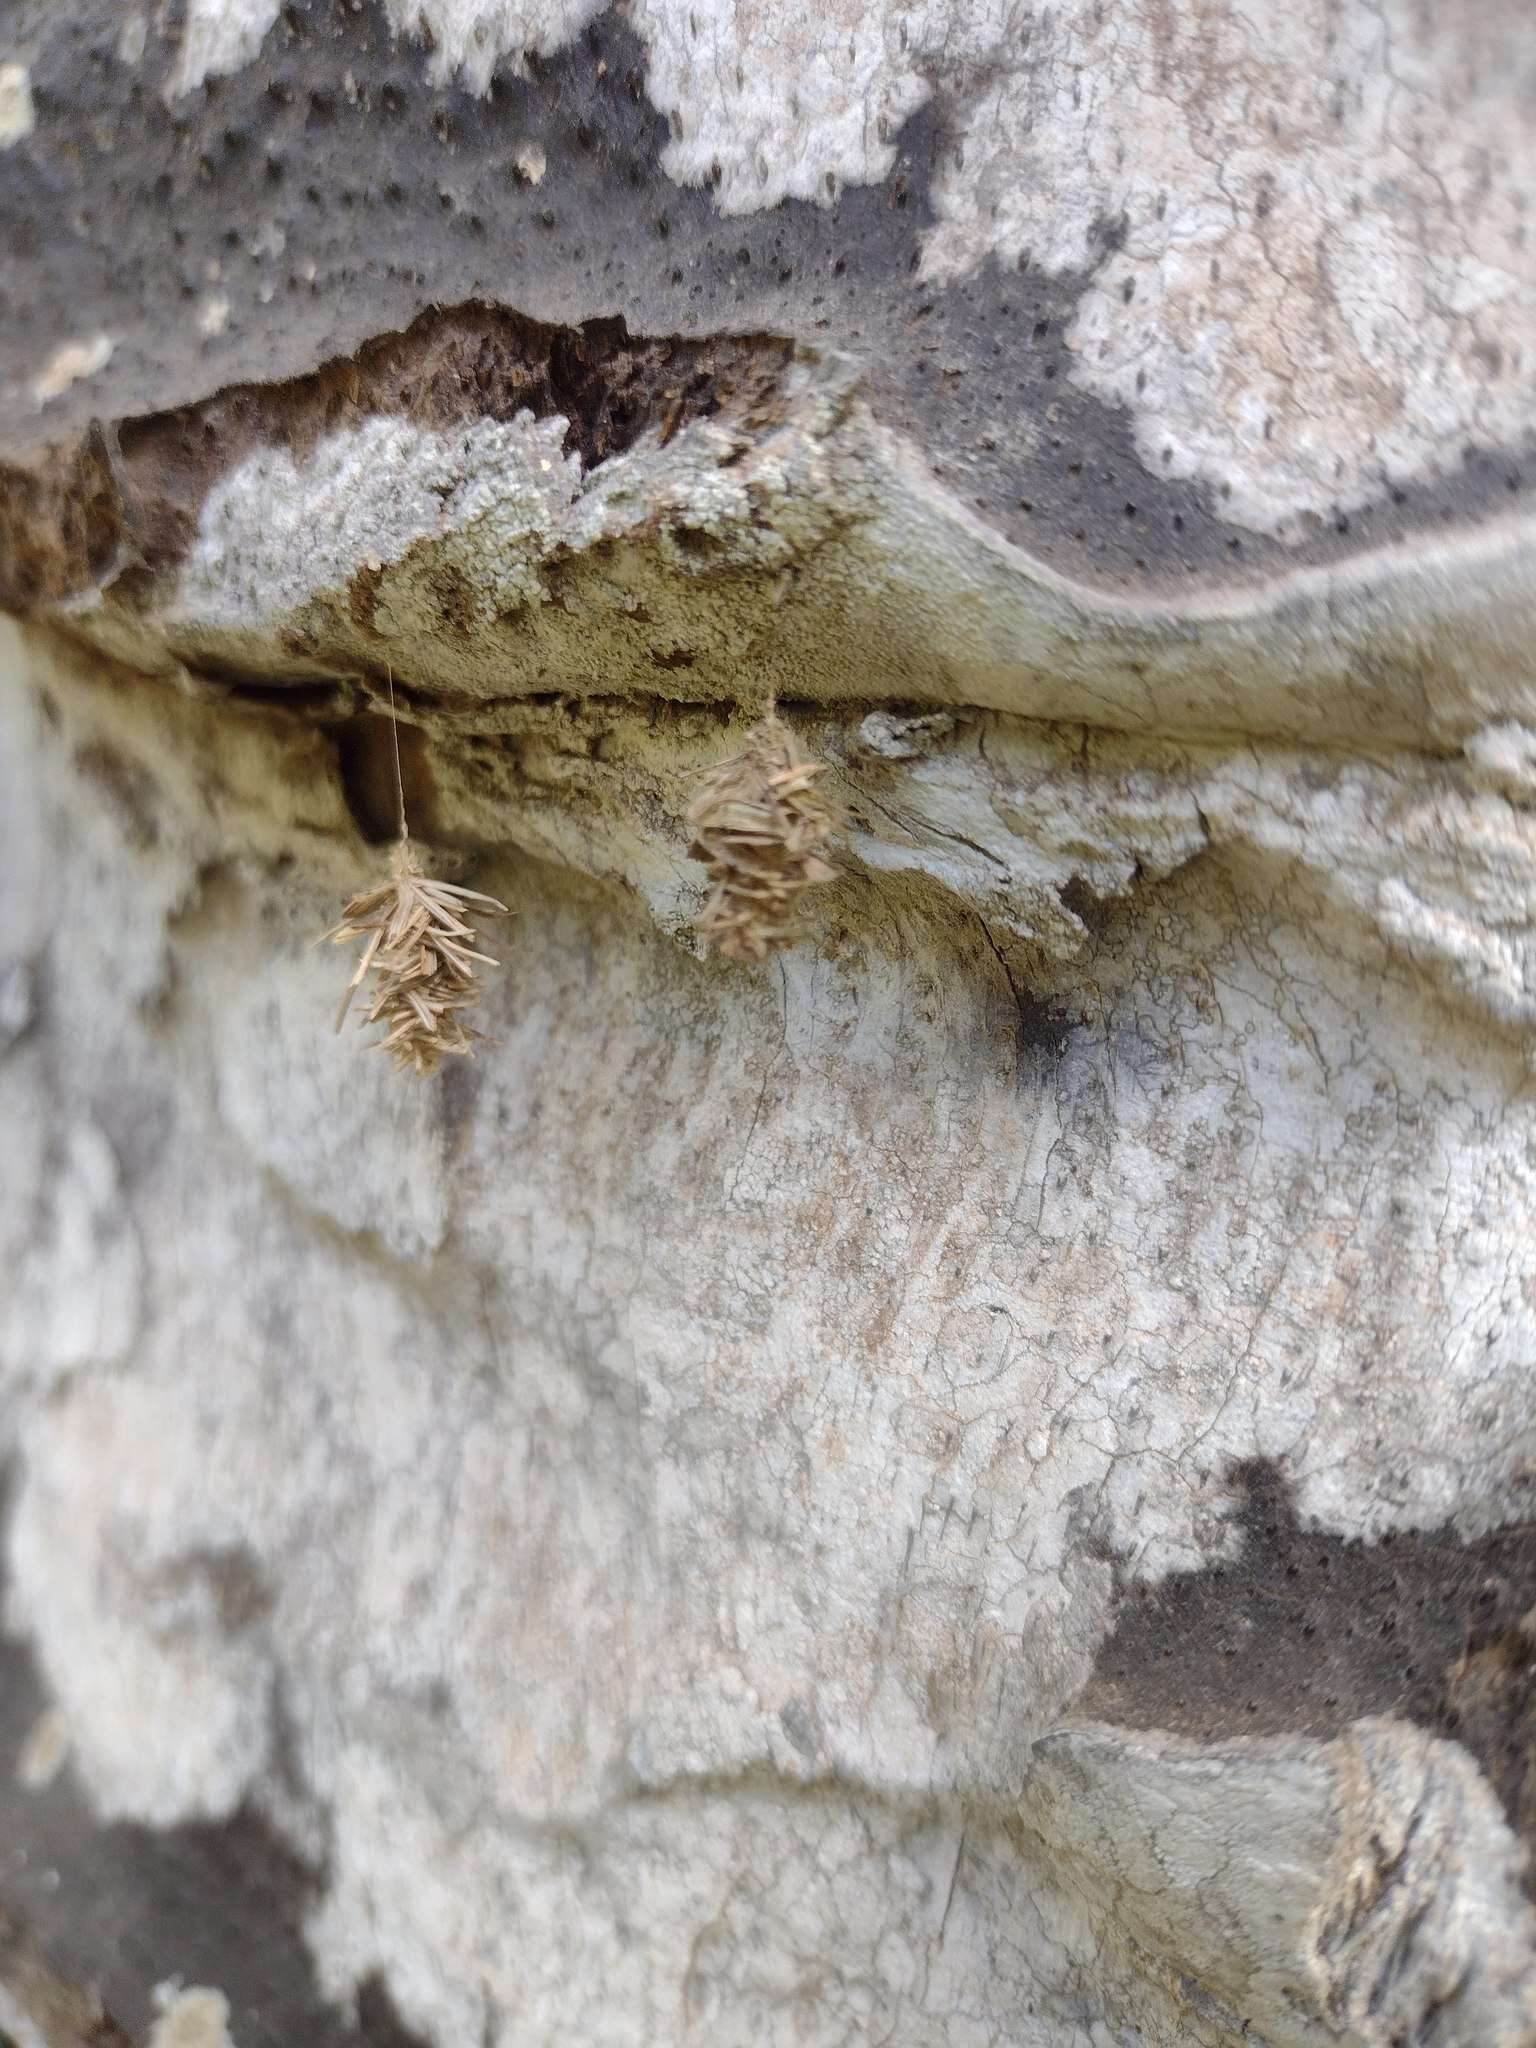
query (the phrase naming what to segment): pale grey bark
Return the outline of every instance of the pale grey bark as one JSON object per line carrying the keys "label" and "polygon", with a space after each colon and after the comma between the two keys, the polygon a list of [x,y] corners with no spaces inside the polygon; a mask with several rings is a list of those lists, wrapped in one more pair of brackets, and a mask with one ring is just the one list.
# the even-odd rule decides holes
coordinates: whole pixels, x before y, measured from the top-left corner
{"label": "pale grey bark", "polygon": [[[402,127],[400,209],[435,287],[326,283],[348,359],[276,327],[253,280],[316,229],[275,199],[268,238],[155,320],[129,289],[87,298],[15,390],[0,475],[3,639],[0,948],[0,1457],[7,1465],[8,1829],[37,1853],[0,1876],[0,1898],[142,2038],[159,1978],[220,1986],[181,2018],[234,2039],[653,2044],[1525,2043],[1536,2029],[1530,1838],[1536,1311],[1536,529],[1518,482],[1532,281],[1502,167],[1472,190],[1476,137],[1515,160],[1506,44],[1364,9],[1330,45],[1321,13],[1211,14],[1206,44],[1134,1],[1031,29],[1005,10],[854,9],[845,23],[656,4],[617,20],[435,3],[390,19],[435,30],[436,87],[381,17],[304,33],[263,5],[190,7],[180,45],[115,43],[101,105],[140,67],[199,143],[259,128],[262,70],[315,96],[307,162],[326,220],[385,119],[432,104],[455,137],[430,175],[511,241],[572,180],[586,239],[494,291],[416,206],[426,130]],[[394,809],[391,691],[414,835],[437,866],[512,905],[479,1059],[422,1087],[328,1025],[348,965],[312,941],[381,869]],[[699,958],[687,802],[770,696],[821,760],[847,832],[803,944],[756,971]],[[706,276],[730,232],[752,317],[673,316],[587,188],[649,105],[636,189],[676,195],[665,263]],[[921,220],[845,237],[870,263],[834,316],[791,273],[831,216],[907,179],[928,120]],[[29,116],[0,164],[54,165],[61,44],[23,16]],[[171,1929],[165,1902],[184,1870],[269,1941],[263,1964]],[[962,429],[924,380],[976,381],[996,358],[1028,393]],[[1061,357],[1046,364],[1021,297],[1042,272]],[[1093,501],[1029,495],[1076,464]],[[41,252],[38,298],[64,304],[69,279]],[[924,363],[931,318],[959,352]]]}

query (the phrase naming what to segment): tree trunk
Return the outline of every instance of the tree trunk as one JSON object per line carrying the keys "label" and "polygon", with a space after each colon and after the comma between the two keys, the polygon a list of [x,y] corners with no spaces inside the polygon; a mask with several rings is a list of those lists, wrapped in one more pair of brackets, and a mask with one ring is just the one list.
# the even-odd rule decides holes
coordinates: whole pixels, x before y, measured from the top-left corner
{"label": "tree trunk", "polygon": [[[13,0],[0,35],[0,203],[10,264],[0,426],[0,1419],[7,1644],[0,1659],[1,1902],[0,2039],[424,2048],[1089,2048],[1098,2044],[1516,2048],[1535,2039],[1536,1688],[1536,574],[1532,29],[1522,7],[1075,0],[1056,6],[440,0],[205,0],[127,14],[104,0]],[[386,877],[402,809],[424,867],[513,911],[481,921],[484,1042],[421,1079],[332,1023],[354,956],[313,942]],[[837,817],[832,879],[797,892],[798,939],[756,964],[709,955],[690,805],[771,704]]]}

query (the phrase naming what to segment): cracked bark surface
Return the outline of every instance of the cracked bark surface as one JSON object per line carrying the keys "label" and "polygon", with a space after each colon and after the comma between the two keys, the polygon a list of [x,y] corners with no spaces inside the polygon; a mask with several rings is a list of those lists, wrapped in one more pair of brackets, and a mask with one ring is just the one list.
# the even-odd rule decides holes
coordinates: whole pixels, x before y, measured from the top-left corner
{"label": "cracked bark surface", "polygon": [[[1202,446],[1165,473],[1146,424],[1204,389],[1187,259],[1209,227],[1186,155],[1227,137],[1232,242],[1285,252],[1288,203],[1332,162],[1397,150],[1405,78],[1427,97],[1382,244],[1421,297],[1463,289],[1462,326],[1424,327],[1402,391],[1438,365],[1453,414],[1499,273],[1512,363],[1530,275],[1513,241],[1473,276],[1459,146],[1504,90],[1472,44],[1362,11],[1335,57],[1343,133],[1308,160],[1275,111],[1318,26],[1304,9],[1260,65],[1225,8],[1202,55],[1133,1],[1033,32],[1004,14],[858,9],[845,44],[786,21],[777,58],[734,13],[501,9],[194,6],[129,28],[80,1],[15,13],[0,181],[34,297],[0,352],[9,389],[0,460],[0,1039],[0,1439],[7,1642],[0,1660],[0,2028],[25,2048],[168,2040],[171,1979],[221,1992],[176,2021],[259,2043],[627,2044],[1524,2044],[1536,2036],[1536,1917],[1530,1901],[1536,1489],[1536,534],[1520,484],[1518,387],[1492,368],[1473,420],[1417,418],[1419,475],[1365,495],[1364,398],[1300,386],[1309,348],[1346,364],[1338,285],[1301,271],[1252,384],[1221,368]],[[395,807],[391,693],[411,827],[438,869],[514,907],[479,1059],[416,1089],[328,1026],[345,972],[311,941],[381,868]],[[848,822],[810,937],[758,972],[699,958],[685,810],[772,693]],[[1164,381],[1119,417],[1102,400],[1129,335],[1105,297],[1156,304]],[[131,277],[109,246],[147,190],[178,219]],[[1298,520],[1319,418],[1353,479]],[[1061,202],[1058,244],[1037,247],[1025,152]],[[1245,470],[1225,499],[1200,465],[1239,442]],[[91,215],[57,248],[42,231],[67,192]],[[1489,168],[1482,225],[1503,234],[1504,170]],[[1070,227],[1124,205],[1073,257]],[[1353,331],[1376,376],[1392,336]],[[1114,160],[1103,95],[1129,107]]]}

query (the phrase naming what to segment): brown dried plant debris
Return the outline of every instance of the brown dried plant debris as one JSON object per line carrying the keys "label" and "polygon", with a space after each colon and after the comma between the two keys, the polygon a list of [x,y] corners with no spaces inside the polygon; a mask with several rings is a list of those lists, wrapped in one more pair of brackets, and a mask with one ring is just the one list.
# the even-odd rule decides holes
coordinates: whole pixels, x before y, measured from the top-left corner
{"label": "brown dried plant debris", "polygon": [[403,1069],[430,1076],[444,1054],[472,1056],[474,1043],[483,1036],[466,1025],[462,1015],[479,1000],[478,967],[500,964],[475,948],[477,935],[464,912],[471,903],[493,914],[509,915],[505,904],[479,892],[427,877],[406,836],[394,848],[390,880],[348,902],[341,922],[323,938],[339,944],[364,938],[367,942],[339,1009],[335,1027],[339,1032],[354,998],[371,970],[377,977],[363,1025],[384,1024],[385,1035],[375,1043]]}
{"label": "brown dried plant debris", "polygon": [[806,888],[835,879],[835,871],[817,851],[837,827],[837,815],[813,785],[826,765],[801,757],[791,730],[772,712],[750,731],[740,753],[715,767],[686,815],[696,834],[690,855],[703,861],[714,886],[696,925],[708,948],[728,959],[757,963],[798,936],[798,914]]}

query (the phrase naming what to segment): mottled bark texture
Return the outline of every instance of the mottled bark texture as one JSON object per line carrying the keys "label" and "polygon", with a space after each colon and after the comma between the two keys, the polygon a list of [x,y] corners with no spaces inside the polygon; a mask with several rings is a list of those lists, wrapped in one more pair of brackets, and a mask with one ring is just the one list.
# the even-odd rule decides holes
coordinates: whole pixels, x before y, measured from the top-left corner
{"label": "mottled bark texture", "polygon": [[[860,2048],[1517,2046],[1536,2038],[1532,1721],[1536,1690],[1536,524],[1527,490],[1536,326],[1529,26],[1522,7],[1067,0],[1065,5],[524,0],[14,0],[0,21],[0,190],[9,297],[0,357],[0,1451],[6,1643],[0,1657],[0,2032],[23,2048],[341,2048]],[[434,874],[511,906],[475,1056],[421,1081],[332,1036],[337,956],[312,942],[383,876],[397,814],[392,700],[411,835]],[[833,879],[803,893],[804,937],[756,967],[703,956],[689,806],[773,701],[841,824]]]}

